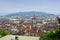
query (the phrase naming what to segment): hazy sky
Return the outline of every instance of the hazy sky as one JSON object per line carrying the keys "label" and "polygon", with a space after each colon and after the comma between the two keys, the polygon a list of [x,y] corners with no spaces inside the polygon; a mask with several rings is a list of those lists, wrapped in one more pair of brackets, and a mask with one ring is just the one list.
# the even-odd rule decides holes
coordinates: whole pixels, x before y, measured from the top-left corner
{"label": "hazy sky", "polygon": [[38,11],[51,13],[56,14],[60,14],[60,0],[0,0],[0,11],[1,15],[4,14],[12,13],[16,12],[27,11]]}

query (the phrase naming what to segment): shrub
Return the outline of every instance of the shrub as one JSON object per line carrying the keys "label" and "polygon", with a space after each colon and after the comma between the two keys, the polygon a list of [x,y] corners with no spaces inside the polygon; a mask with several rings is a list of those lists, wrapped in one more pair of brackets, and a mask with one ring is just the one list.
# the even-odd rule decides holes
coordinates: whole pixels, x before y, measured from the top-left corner
{"label": "shrub", "polygon": [[41,34],[40,36],[40,40],[60,40],[60,25],[59,28],[56,29],[56,30],[49,32],[45,34]]}
{"label": "shrub", "polygon": [[8,30],[0,30],[0,36],[2,37],[10,34]]}

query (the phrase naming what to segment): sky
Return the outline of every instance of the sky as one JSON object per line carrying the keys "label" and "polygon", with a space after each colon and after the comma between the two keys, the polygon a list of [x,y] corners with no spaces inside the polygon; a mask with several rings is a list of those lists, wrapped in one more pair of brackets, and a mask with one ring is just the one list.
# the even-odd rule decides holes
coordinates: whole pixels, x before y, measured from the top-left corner
{"label": "sky", "polygon": [[45,12],[53,14],[60,14],[60,0],[0,0],[0,15],[3,15],[12,13],[19,12],[30,11],[34,11]]}

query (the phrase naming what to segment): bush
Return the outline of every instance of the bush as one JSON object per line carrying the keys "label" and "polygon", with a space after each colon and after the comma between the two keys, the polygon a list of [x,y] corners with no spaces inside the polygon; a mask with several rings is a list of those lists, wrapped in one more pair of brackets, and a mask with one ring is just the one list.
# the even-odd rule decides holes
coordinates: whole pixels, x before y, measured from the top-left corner
{"label": "bush", "polygon": [[45,34],[41,34],[40,39],[41,40],[60,40],[60,25],[59,28],[53,31],[49,32]]}
{"label": "bush", "polygon": [[0,30],[0,36],[2,37],[10,34],[8,30]]}

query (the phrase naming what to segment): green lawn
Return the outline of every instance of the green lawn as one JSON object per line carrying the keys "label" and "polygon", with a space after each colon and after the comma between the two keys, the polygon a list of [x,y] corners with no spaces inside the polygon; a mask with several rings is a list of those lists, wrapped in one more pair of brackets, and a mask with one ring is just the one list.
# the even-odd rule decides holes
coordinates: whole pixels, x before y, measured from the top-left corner
{"label": "green lawn", "polygon": [[[39,37],[27,36],[18,36],[19,40],[39,40]],[[7,35],[7,36],[0,38],[0,40],[10,40],[16,38],[14,37],[18,35]]]}

